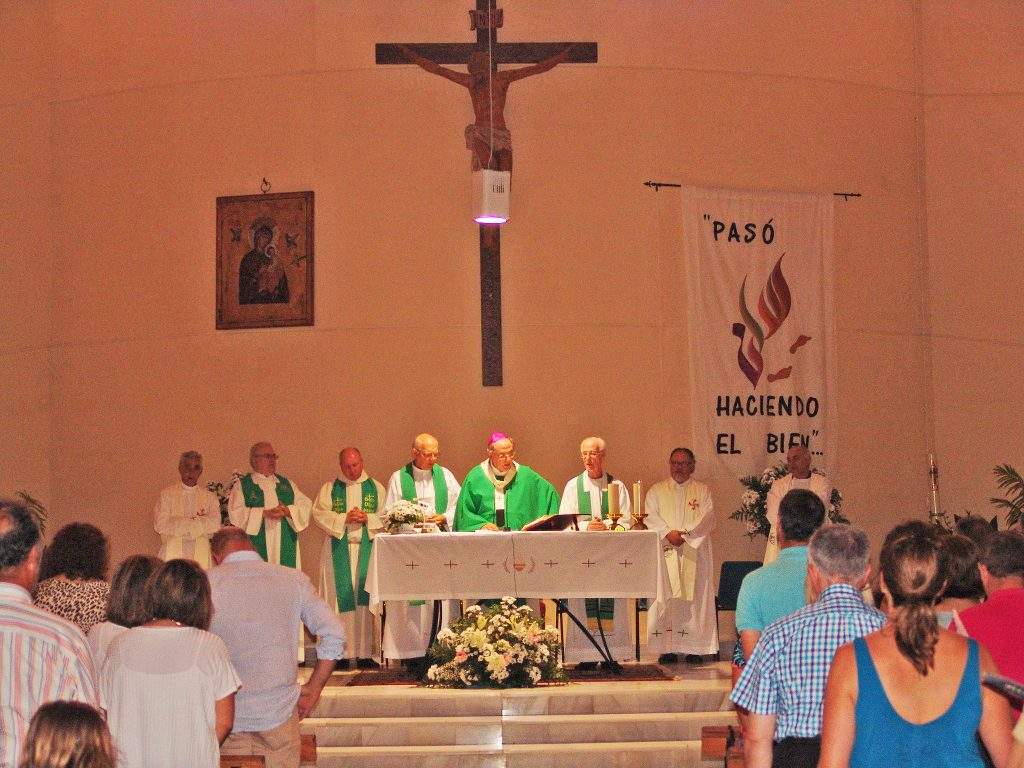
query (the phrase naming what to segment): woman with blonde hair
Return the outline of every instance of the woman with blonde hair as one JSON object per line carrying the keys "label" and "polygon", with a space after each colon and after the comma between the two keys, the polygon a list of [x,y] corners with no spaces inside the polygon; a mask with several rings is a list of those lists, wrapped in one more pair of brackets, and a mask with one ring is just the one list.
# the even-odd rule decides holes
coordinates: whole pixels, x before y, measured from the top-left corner
{"label": "woman with blonde hair", "polygon": [[939,627],[934,606],[947,581],[938,536],[913,523],[897,526],[886,538],[880,557],[880,585],[888,607],[888,621],[881,629],[840,648],[833,658],[825,694],[822,746],[819,768],[872,768],[876,766],[981,768],[985,765],[978,742],[979,735],[996,768],[1006,765],[1010,744],[1010,711],[1007,699],[981,685],[982,674],[997,671],[989,653],[976,642]]}
{"label": "woman with blonde hair", "polygon": [[72,701],[54,701],[42,705],[32,718],[22,751],[19,768],[115,768],[116,760],[110,733],[99,711],[84,703]]}

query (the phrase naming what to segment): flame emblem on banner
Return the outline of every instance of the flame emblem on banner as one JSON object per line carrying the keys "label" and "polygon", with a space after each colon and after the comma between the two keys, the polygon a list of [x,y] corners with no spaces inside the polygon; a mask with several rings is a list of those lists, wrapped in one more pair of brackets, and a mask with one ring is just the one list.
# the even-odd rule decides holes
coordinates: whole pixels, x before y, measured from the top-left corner
{"label": "flame emblem on banner", "polygon": [[[759,296],[757,304],[757,318],[752,314],[747,305],[745,276],[740,288],[739,309],[743,322],[733,323],[732,334],[740,339],[737,357],[739,367],[755,389],[764,371],[764,359],[762,353],[765,344],[779,329],[789,315],[792,305],[791,293],[781,268],[785,252],[779,258]],[[769,381],[785,376],[769,375]]]}

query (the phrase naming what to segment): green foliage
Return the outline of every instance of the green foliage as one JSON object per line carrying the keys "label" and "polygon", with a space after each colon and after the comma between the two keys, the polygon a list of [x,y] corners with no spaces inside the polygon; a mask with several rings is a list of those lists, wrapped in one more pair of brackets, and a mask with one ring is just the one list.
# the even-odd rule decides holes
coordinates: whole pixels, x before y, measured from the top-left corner
{"label": "green foliage", "polygon": [[1024,480],[1018,471],[1008,464],[1003,464],[995,467],[993,471],[996,477],[998,486],[1005,494],[1005,498],[991,497],[990,501],[995,507],[1007,510],[1006,521],[1007,527],[1021,526],[1024,515]]}
{"label": "green foliage", "polygon": [[[740,507],[730,514],[730,518],[745,523],[747,536],[751,538],[760,535],[767,538],[770,532],[770,524],[767,517],[767,496],[773,482],[789,472],[785,464],[778,464],[764,470],[761,475],[750,475],[739,479],[745,490],[742,495]],[[830,522],[847,524],[851,522],[842,514],[843,498],[841,492],[833,487],[826,513],[826,517]]]}

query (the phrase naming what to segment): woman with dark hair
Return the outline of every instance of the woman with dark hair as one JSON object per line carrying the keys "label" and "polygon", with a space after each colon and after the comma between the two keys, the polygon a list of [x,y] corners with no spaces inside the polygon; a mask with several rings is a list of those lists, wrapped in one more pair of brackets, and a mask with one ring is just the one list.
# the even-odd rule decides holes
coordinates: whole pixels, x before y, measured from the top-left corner
{"label": "woman with dark hair", "polygon": [[94,625],[86,634],[97,672],[101,671],[106,657],[108,648],[113,639],[127,629],[144,624],[148,619],[145,603],[146,596],[145,586],[149,578],[162,564],[161,559],[148,555],[133,555],[124,560],[115,573],[111,583],[106,614],[106,620]]}
{"label": "woman with dark hair", "polygon": [[145,610],[149,618],[144,624],[127,630],[112,641],[101,675],[101,692],[119,756],[119,768],[174,768],[178,766],[219,768],[219,745],[231,731],[234,718],[234,697],[240,683],[222,640],[208,631],[212,610],[210,587],[205,573],[196,562],[178,559],[163,564],[147,582]]}
{"label": "woman with dark hair", "polygon": [[996,768],[1004,768],[1009,753],[1011,723],[1007,699],[981,685],[982,674],[997,671],[988,652],[974,641],[940,628],[933,607],[946,581],[939,537],[910,524],[896,527],[886,538],[880,557],[880,586],[887,599],[888,620],[883,628],[838,649],[831,665],[824,701],[823,739],[819,768],[872,768],[876,766],[981,768],[985,765],[977,737],[981,738]]}
{"label": "woman with dark hair", "polygon": [[939,625],[943,628],[952,630],[964,636],[968,634],[959,617],[960,612],[980,603],[986,597],[978,566],[979,560],[979,550],[973,541],[964,535],[953,534],[941,539],[940,550],[947,581],[935,608]]}
{"label": "woman with dark hair", "polygon": [[35,605],[76,624],[84,634],[94,625],[105,619],[110,585],[106,581],[109,559],[109,546],[106,538],[100,529],[88,523],[71,523],[58,530],[43,556],[40,568],[40,580],[35,593]]}
{"label": "woman with dark hair", "polygon": [[22,751],[18,768],[116,768],[116,759],[110,733],[100,712],[87,704],[73,701],[54,701],[42,705],[32,717]]}

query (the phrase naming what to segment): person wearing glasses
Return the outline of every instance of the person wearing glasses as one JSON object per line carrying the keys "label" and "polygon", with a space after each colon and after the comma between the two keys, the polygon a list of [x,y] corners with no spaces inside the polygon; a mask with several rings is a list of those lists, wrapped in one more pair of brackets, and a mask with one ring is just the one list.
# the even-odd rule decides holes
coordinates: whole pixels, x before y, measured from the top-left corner
{"label": "person wearing glasses", "polygon": [[[435,523],[443,530],[452,530],[460,486],[451,471],[439,464],[440,450],[438,440],[432,435],[423,433],[416,436],[413,442],[410,462],[391,474],[387,487],[384,509],[389,509],[401,499],[424,506],[429,512],[428,521]],[[382,641],[383,655],[388,658],[406,660],[407,666],[415,667],[433,640],[431,633],[435,608],[434,601],[388,601]],[[441,627],[447,627],[457,608],[457,600],[442,600],[440,608]]]}
{"label": "person wearing glasses", "polygon": [[[677,654],[684,654],[688,662],[699,663],[703,655],[718,655],[718,640],[714,602],[713,554],[710,534],[716,522],[712,499],[708,486],[692,477],[696,464],[695,457],[691,449],[679,447],[672,450],[669,459],[670,477],[652,486],[646,496],[645,505],[649,527],[661,533],[671,591],[661,626],[649,626],[650,648],[660,652],[659,663],[677,662]],[[654,612],[649,615],[649,625],[653,622]]]}
{"label": "person wearing glasses", "polygon": [[[602,437],[592,436],[584,439],[580,445],[580,457],[584,471],[568,481],[562,494],[559,513],[578,515],[580,530],[601,531],[610,529],[609,508],[616,503],[621,516],[620,526],[629,527],[631,518],[631,504],[628,491],[623,482],[605,471],[606,442]],[[613,657],[617,660],[631,659],[634,653],[630,633],[631,615],[628,598],[576,598],[569,600],[569,608],[578,617],[584,617],[594,622],[600,616],[601,628],[593,633],[598,638],[602,629]],[[594,669],[601,658],[599,652],[573,622],[567,620],[564,650],[565,663],[577,662],[577,669]]]}
{"label": "person wearing glasses", "polygon": [[312,502],[285,476],[277,473],[278,456],[269,442],[258,442],[250,448],[250,464],[253,471],[240,479],[232,489],[228,505],[228,513],[231,524],[242,528],[250,537],[256,550],[265,561],[294,568],[301,568],[298,533],[309,526]]}
{"label": "person wearing glasses", "polygon": [[493,432],[488,440],[487,458],[469,471],[463,483],[456,508],[454,526],[456,531],[499,530],[518,530],[531,521],[543,516],[558,513],[559,496],[551,484],[531,468],[515,461],[515,446],[513,440],[503,432]]}

